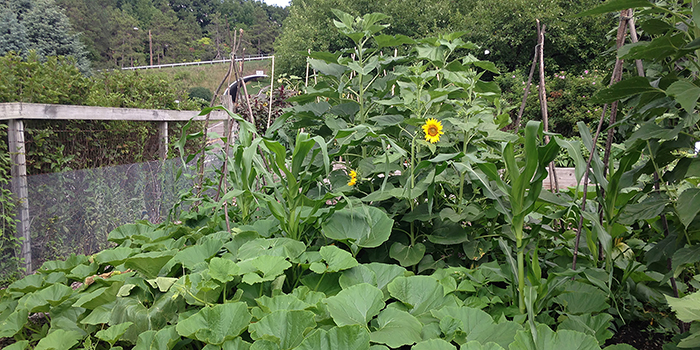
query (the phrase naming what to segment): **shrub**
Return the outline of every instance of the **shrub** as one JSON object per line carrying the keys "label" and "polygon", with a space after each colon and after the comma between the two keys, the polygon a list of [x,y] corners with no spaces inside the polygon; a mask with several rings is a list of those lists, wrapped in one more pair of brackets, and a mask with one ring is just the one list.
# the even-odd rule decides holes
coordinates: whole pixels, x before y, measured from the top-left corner
{"label": "shrub", "polygon": [[[577,122],[582,121],[587,124],[600,118],[600,105],[589,102],[590,98],[605,85],[602,80],[607,73],[596,69],[583,71],[577,74],[561,71],[545,78],[549,123],[549,131],[568,137],[579,136]],[[502,98],[511,109],[510,113],[511,119],[515,122],[521,104],[528,77],[525,72],[519,70],[508,73],[504,73],[494,79],[503,90]],[[538,91],[538,80],[536,74],[530,89],[522,119],[521,125],[525,125],[528,120],[542,120]]]}

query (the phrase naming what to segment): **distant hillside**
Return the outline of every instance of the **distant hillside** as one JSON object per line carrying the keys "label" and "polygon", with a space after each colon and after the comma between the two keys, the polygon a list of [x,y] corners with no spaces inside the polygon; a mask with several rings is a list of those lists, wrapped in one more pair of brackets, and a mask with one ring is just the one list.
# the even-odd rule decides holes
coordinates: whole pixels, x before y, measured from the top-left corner
{"label": "distant hillside", "polygon": [[[230,53],[234,37],[241,42],[246,54],[271,54],[274,40],[281,34],[283,20],[287,17],[288,9],[269,5],[260,1],[250,0],[55,0],[56,4],[63,9],[70,22],[74,32],[79,33],[93,67],[97,69],[146,65],[152,60],[154,64],[201,61],[224,58]],[[26,0],[30,3],[46,0]],[[20,0],[10,0],[11,4]]]}
{"label": "distant hillside", "polygon": [[[138,70],[142,74],[152,74],[165,75],[167,81],[171,81],[187,89],[198,87],[202,87],[206,88],[213,93],[218,86],[228,70],[230,64],[220,64],[193,66],[174,67],[170,68]],[[261,61],[248,61],[244,63],[244,76],[257,73],[255,72],[261,70],[266,74],[270,75],[271,61],[269,60]],[[259,90],[260,86],[269,85],[269,78],[255,83],[248,84],[249,93],[253,94]],[[227,81],[232,83],[236,80],[232,75]]]}

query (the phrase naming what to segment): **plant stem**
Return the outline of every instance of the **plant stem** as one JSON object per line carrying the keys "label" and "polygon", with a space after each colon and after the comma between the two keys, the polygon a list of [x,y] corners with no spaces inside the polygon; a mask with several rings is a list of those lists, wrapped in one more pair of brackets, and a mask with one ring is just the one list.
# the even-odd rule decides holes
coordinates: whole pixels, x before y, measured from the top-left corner
{"label": "plant stem", "polygon": [[523,220],[519,218],[515,218],[513,223],[513,227],[515,231],[516,243],[517,254],[518,280],[518,288],[519,310],[521,314],[525,314],[524,291],[525,284],[524,263],[524,249],[522,240],[523,236]]}

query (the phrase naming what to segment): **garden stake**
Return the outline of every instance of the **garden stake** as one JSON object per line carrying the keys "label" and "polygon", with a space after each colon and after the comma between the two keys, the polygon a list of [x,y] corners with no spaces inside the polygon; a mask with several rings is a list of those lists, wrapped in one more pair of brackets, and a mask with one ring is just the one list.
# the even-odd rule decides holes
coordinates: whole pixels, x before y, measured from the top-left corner
{"label": "garden stake", "polygon": [[[550,143],[550,137],[547,135],[548,131],[548,112],[546,94],[544,63],[543,58],[545,26],[543,23],[541,26],[539,20],[537,20],[538,49],[539,61],[539,77],[538,94],[540,102],[542,116],[545,135],[544,133],[545,144]],[[550,173],[550,191],[554,192],[558,192],[558,181],[556,176],[556,172],[552,162],[548,166]]]}
{"label": "garden stake", "polygon": [[[227,72],[214,93],[211,101],[209,107],[213,107],[217,97],[224,83],[228,78],[232,72],[235,59],[235,53],[238,49],[236,33],[234,31],[234,38],[232,47],[231,58],[231,62],[229,68]],[[198,198],[201,193],[203,185],[204,167],[204,160],[206,149],[206,145],[202,150],[202,160],[199,165],[198,177],[195,186],[197,189],[197,194]],[[207,136],[207,132],[209,124],[209,119],[210,113],[207,113],[205,119],[204,132],[205,140]],[[199,202],[200,201],[196,201],[193,206],[195,209],[198,208]]]}
{"label": "garden stake", "polygon": [[[586,164],[583,181],[584,185],[581,209],[581,213],[576,233],[574,251],[572,261],[572,269],[576,270],[576,265],[583,221],[583,213],[586,205],[588,184],[589,172],[590,165],[595,152],[595,148],[602,126],[607,110],[608,104],[604,104],[601,116],[592,144],[592,149]],[[622,10],[621,14],[616,43],[618,50],[622,45],[628,22],[624,15],[627,10]],[[617,57],[612,75],[610,85],[612,85],[621,80],[622,61]],[[617,105],[617,101],[612,103],[611,114],[616,111]]]}
{"label": "garden stake", "polygon": [[[630,38],[632,43],[637,43],[638,39],[633,14],[633,10],[630,10],[629,26],[630,32]],[[668,237],[670,233],[666,214],[661,212],[660,217],[664,231],[664,237]],[[658,194],[660,191],[658,170],[652,157],[651,159],[654,164],[654,189]],[[635,60],[637,69],[638,76],[643,77],[645,76],[643,65],[641,59]],[[679,294],[675,277],[671,275],[670,280],[675,298],[679,298]],[[686,330],[686,324],[679,320],[679,328],[683,334]],[[672,269],[672,258],[667,258],[667,268],[670,272]]]}
{"label": "garden stake", "polygon": [[524,95],[522,101],[515,124],[516,130],[516,135],[519,130],[522,117],[526,103],[526,100],[529,94],[529,90],[531,85],[534,74],[536,64],[538,60],[539,41],[535,47],[535,51],[533,57],[533,62],[530,71],[527,83],[524,91]]}

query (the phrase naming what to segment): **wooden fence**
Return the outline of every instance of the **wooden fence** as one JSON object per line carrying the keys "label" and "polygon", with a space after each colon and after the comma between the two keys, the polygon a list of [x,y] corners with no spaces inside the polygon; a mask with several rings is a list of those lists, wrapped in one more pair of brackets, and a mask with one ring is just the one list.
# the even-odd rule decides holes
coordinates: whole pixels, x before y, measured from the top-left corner
{"label": "wooden fence", "polygon": [[[119,120],[153,122],[159,122],[159,154],[161,159],[167,159],[168,129],[168,122],[195,120],[204,120],[206,116],[199,116],[199,111],[153,110],[145,109],[80,106],[24,103],[17,102],[13,103],[0,103],[0,121],[8,120],[8,141],[11,160],[11,191],[18,200],[17,231],[17,237],[22,239],[22,246],[21,253],[27,273],[32,272],[31,244],[28,195],[24,127],[23,120],[33,119],[38,120]],[[223,111],[213,111],[210,115],[210,120],[227,121],[229,116]]]}

